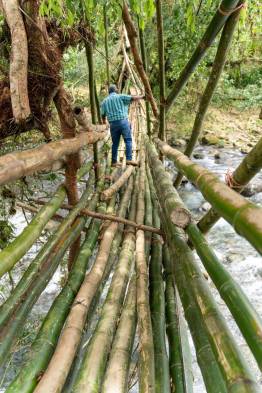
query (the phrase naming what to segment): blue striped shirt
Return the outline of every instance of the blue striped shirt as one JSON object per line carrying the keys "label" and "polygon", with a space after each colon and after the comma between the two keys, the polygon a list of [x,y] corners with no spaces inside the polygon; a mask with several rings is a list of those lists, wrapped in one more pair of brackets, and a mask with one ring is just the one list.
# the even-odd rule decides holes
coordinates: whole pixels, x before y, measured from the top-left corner
{"label": "blue striped shirt", "polygon": [[128,118],[128,108],[132,98],[130,95],[111,93],[108,97],[104,99],[101,105],[101,113],[102,117],[107,117],[109,123],[114,121],[126,119]]}

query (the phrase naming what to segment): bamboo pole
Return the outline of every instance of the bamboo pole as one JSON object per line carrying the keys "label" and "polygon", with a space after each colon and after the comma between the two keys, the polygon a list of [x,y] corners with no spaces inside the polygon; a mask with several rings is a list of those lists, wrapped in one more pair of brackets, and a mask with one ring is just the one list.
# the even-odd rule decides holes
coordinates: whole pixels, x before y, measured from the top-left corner
{"label": "bamboo pole", "polygon": [[[76,381],[81,365],[85,350],[86,343],[89,338],[89,329],[92,322],[92,319],[96,311],[100,296],[102,294],[103,290],[113,266],[115,265],[117,258],[119,254],[119,250],[122,241],[124,229],[124,225],[120,224],[111,246],[109,255],[107,263],[104,272],[102,282],[94,298],[93,299],[91,307],[88,313],[88,317],[87,322],[85,327],[86,333],[82,335],[81,341],[78,347],[79,348],[77,356],[75,358],[69,374],[64,388],[62,393],[71,393]],[[120,208],[119,214],[124,214],[124,210]]]}
{"label": "bamboo pole", "polygon": [[[25,322],[26,317],[30,312],[33,306],[48,283],[55,272],[68,247],[78,238],[85,224],[85,218],[78,218],[67,233],[65,233],[51,252],[39,277],[29,287],[25,294],[25,298],[23,302],[16,310],[16,311],[8,322],[0,332],[0,363],[2,366],[9,354],[12,344],[16,342],[23,329],[22,328]],[[21,386],[19,391],[20,393],[22,388]]]}
{"label": "bamboo pole", "polygon": [[73,154],[80,150],[83,146],[94,143],[105,138],[106,133],[102,132],[101,133],[94,132],[90,133],[81,133],[74,138],[52,142],[33,149],[12,153],[10,153],[0,157],[0,185],[3,185],[7,183],[18,179],[25,176],[31,175],[48,167],[51,163],[60,159],[61,157]]}
{"label": "bamboo pole", "polygon": [[237,193],[222,182],[216,176],[206,169],[194,163],[182,153],[156,138],[155,142],[164,155],[166,155],[173,160],[178,169],[192,182],[197,186],[207,201],[209,201],[219,214],[232,225],[237,233],[247,239],[257,250],[262,255],[262,209]]}
{"label": "bamboo pole", "polygon": [[85,273],[87,269],[93,251],[97,241],[100,227],[100,221],[96,219],[92,223],[89,228],[87,234],[75,263],[70,273],[66,284],[53,303],[41,326],[36,338],[33,343],[30,350],[30,357],[8,389],[11,392],[22,392],[31,392],[37,384],[39,374],[46,368],[54,350],[64,323],[75,297],[85,277]]}
{"label": "bamboo pole", "polygon": [[183,317],[181,313],[181,307],[179,301],[179,296],[173,282],[173,277],[172,266],[168,247],[166,244],[163,249],[163,262],[165,271],[164,274],[166,287],[165,291],[166,307],[166,323],[167,321],[166,329],[169,343],[170,375],[172,379],[171,390],[172,393],[193,393],[193,381],[192,362],[186,327],[183,323]]}
{"label": "bamboo pole", "polygon": [[[226,22],[222,32],[220,40],[215,57],[209,79],[204,92],[201,98],[198,110],[195,119],[192,131],[191,136],[187,144],[184,154],[189,157],[190,157],[198,140],[207,111],[220,78],[224,67],[235,29],[239,20],[240,10],[235,12],[230,16]],[[181,173],[178,173],[174,183],[174,187],[178,188],[181,183],[183,176]],[[241,1],[239,3],[243,5],[244,1]],[[165,138],[158,137],[163,140]]]}
{"label": "bamboo pole", "polygon": [[[66,195],[65,187],[60,186],[53,197],[36,215],[32,220],[28,226],[23,230],[21,234],[14,239],[5,249],[0,252],[0,277],[12,268],[25,254],[35,242],[40,235],[45,226],[61,205]],[[91,163],[88,163],[78,170],[78,180],[87,173],[88,173],[91,167]]]}
{"label": "bamboo pole", "polygon": [[[147,175],[145,178],[145,222],[146,226],[148,226],[152,227],[153,225],[153,208],[150,190]],[[152,237],[152,232],[147,231],[145,234],[145,253],[148,264],[149,259]],[[160,230],[160,226],[158,229]]]}
{"label": "bamboo pole", "polygon": [[[160,234],[158,235],[163,235],[163,232],[158,228],[146,225],[140,225],[133,221],[131,221],[127,219],[113,215],[112,215],[105,213],[101,213],[93,211],[86,209],[82,209],[80,213],[81,215],[85,215],[91,217],[103,220],[106,220],[120,223],[134,227],[137,231],[139,229],[153,233]],[[65,204],[62,204],[60,208],[63,209],[72,210],[73,206]],[[45,202],[40,200],[37,200],[33,202],[41,205],[46,203]],[[32,208],[36,211],[38,209]],[[17,205],[20,206],[20,203]]]}
{"label": "bamboo pole", "polygon": [[110,355],[102,387],[101,393],[125,393],[128,389],[128,378],[131,355],[134,341],[137,320],[136,309],[136,278],[134,274],[130,281],[126,298],[120,320],[110,353]]}
{"label": "bamboo pole", "polygon": [[109,59],[108,40],[108,23],[107,8],[107,4],[105,3],[103,7],[103,18],[105,34],[104,38],[104,42],[106,61],[106,68],[107,82],[108,87],[110,83],[110,76]]}
{"label": "bamboo pole", "polygon": [[153,113],[156,118],[158,117],[158,110],[156,102],[153,95],[149,80],[144,69],[142,61],[140,57],[136,42],[137,36],[136,29],[132,20],[126,3],[124,0],[123,4],[122,11],[123,22],[124,21],[128,36],[130,43],[131,49],[136,67],[144,86],[147,99],[148,99],[151,105]]}
{"label": "bamboo pole", "polygon": [[118,192],[118,191],[127,181],[135,170],[135,167],[131,165],[128,165],[128,166],[124,173],[117,179],[115,183],[110,186],[107,190],[105,190],[102,192],[100,197],[102,201],[105,201],[111,198],[114,194]]}
{"label": "bamboo pole", "polygon": [[[170,386],[169,363],[166,348],[165,325],[165,303],[164,286],[162,274],[162,242],[159,235],[153,235],[152,240],[152,245],[151,258],[149,268],[149,275],[150,307],[154,347],[155,371],[155,393],[170,393]],[[160,221],[157,209],[157,201],[153,198],[153,222],[156,227],[160,227]]]}
{"label": "bamboo pole", "polygon": [[[141,53],[141,57],[143,64],[144,69],[147,74],[147,61],[146,50],[145,45],[144,34],[143,30],[139,27],[138,29],[139,33],[140,49]],[[146,100],[145,104],[146,108],[146,114],[147,130],[147,134],[150,135],[151,130],[150,111],[150,106],[148,101]],[[138,27],[139,25],[139,16],[138,18]]]}
{"label": "bamboo pole", "polygon": [[[128,230],[125,234],[120,254],[108,293],[102,309],[100,318],[95,330],[88,344],[86,351],[73,391],[78,393],[89,391],[89,392],[100,391],[103,378],[105,371],[107,359],[112,345],[125,294],[132,263],[134,259],[135,243],[135,235],[133,230]],[[132,203],[129,215],[129,219],[134,220],[136,212],[136,204]]]}
{"label": "bamboo pole", "polygon": [[[262,137],[258,142],[253,148],[246,156],[233,173],[232,176],[231,184],[227,184],[237,192],[241,192],[244,188],[257,173],[261,170],[262,166]],[[212,208],[199,220],[198,225],[199,229],[204,233],[208,232],[219,219],[220,215]]]}
{"label": "bamboo pole", "polygon": [[155,0],[156,11],[157,29],[158,54],[158,63],[159,71],[158,69],[159,81],[160,104],[159,121],[159,131],[158,135],[161,140],[166,141],[165,116],[165,77],[166,77],[165,72],[165,59],[164,36],[163,26],[162,7],[162,0]]}
{"label": "bamboo pole", "polygon": [[[15,312],[16,308],[23,302],[29,287],[36,281],[39,275],[39,271],[42,271],[54,250],[57,249],[57,245],[73,223],[77,217],[81,208],[85,207],[88,202],[92,188],[92,178],[90,178],[90,185],[83,194],[78,205],[73,209],[60,225],[57,230],[48,240],[29,266],[21,279],[7,300],[0,306],[0,329]],[[98,194],[93,197],[89,203],[91,208],[95,209],[98,199]]]}
{"label": "bamboo pole", "polygon": [[2,0],[2,5],[5,17],[10,30],[11,38],[10,70],[9,72],[12,109],[14,118],[17,123],[24,122],[29,116],[31,112],[30,107],[28,93],[28,85],[27,81],[28,77],[28,44],[27,37],[22,15],[19,8],[19,4],[18,0]]}
{"label": "bamboo pole", "polygon": [[[188,306],[187,297],[190,293],[200,312],[200,317],[203,323],[216,360],[219,366],[228,391],[258,392],[259,390],[233,338],[222,315],[218,309],[206,282],[202,274],[186,241],[186,237],[183,231],[172,224],[168,215],[168,211],[162,202],[166,195],[166,190],[163,189],[163,179],[165,171],[155,152],[151,143],[147,143],[147,150],[153,174],[154,183],[162,210],[163,217],[162,222],[166,233],[171,255],[176,261],[173,266],[175,275],[176,283],[178,287],[185,312],[189,323]],[[180,203],[179,197],[174,188],[172,193],[174,201]],[[159,199],[160,194],[162,199]],[[188,288],[186,292],[186,285]],[[170,179],[168,180],[172,184]]]}
{"label": "bamboo pole", "polygon": [[[94,72],[93,51],[93,43],[91,42],[86,41],[85,44],[86,55],[88,66],[89,74],[88,72],[89,84],[89,95],[91,114],[92,122],[94,125],[97,121],[96,111],[95,96],[95,77]],[[99,171],[98,152],[98,148],[97,143],[93,143],[94,166],[95,165],[96,182],[98,182],[99,176]]]}
{"label": "bamboo pole", "polygon": [[[139,391],[142,393],[153,393],[155,389],[154,360],[154,349],[152,329],[150,312],[148,286],[148,274],[145,250],[145,240],[143,231],[140,230],[136,232],[136,261],[137,283],[137,301],[138,323],[138,333],[140,342],[139,365]],[[145,208],[144,195],[145,197],[145,160],[144,151],[141,151],[141,162],[137,201],[137,209],[136,220],[138,224],[142,224],[144,222]]]}
{"label": "bamboo pole", "polygon": [[252,352],[261,370],[262,370],[262,320],[238,284],[227,271],[218,259],[213,251],[198,228],[195,224],[191,224],[187,227],[186,231],[209,275],[217,288],[220,295],[225,302]]}
{"label": "bamboo pole", "polygon": [[[53,392],[57,393],[61,391],[66,380],[68,374],[78,346],[81,339],[81,335],[85,324],[86,318],[89,318],[89,312],[94,298],[104,277],[104,273],[107,265],[109,252],[114,238],[117,232],[118,227],[118,223],[112,223],[104,232],[96,259],[91,269],[88,273],[75,298],[75,300],[68,317],[56,348],[46,371],[40,382],[39,388],[44,392],[52,393]],[[131,180],[125,192],[120,205],[118,215],[125,216],[129,201],[132,189],[132,183]]]}
{"label": "bamboo pole", "polygon": [[181,72],[179,76],[176,80],[173,87],[170,92],[166,100],[166,110],[169,110],[173,103],[176,98],[188,80],[214,40],[221,29],[232,12],[235,12],[235,8],[238,4],[238,0],[222,0],[222,1],[219,7],[211,21],[198,45],[190,59]]}

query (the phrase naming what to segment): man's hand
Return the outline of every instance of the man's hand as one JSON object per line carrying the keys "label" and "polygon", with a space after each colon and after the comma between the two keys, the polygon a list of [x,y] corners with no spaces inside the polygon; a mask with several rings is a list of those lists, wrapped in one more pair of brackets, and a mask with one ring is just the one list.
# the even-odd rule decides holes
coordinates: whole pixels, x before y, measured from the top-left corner
{"label": "man's hand", "polygon": [[102,123],[106,125],[107,124],[106,117],[103,116],[102,119]]}
{"label": "man's hand", "polygon": [[132,96],[132,101],[136,102],[137,101],[144,99],[146,99],[146,95],[141,96],[143,95],[139,96]]}

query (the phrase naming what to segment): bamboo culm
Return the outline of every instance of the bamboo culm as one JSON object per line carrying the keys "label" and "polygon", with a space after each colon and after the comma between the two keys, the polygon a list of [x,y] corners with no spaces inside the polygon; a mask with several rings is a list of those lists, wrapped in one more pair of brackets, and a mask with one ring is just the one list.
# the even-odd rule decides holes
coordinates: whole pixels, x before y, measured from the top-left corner
{"label": "bamboo culm", "polygon": [[262,208],[247,200],[219,180],[219,178],[211,172],[197,164],[194,163],[182,153],[177,150],[172,148],[167,144],[157,139],[155,139],[156,144],[163,154],[168,156],[174,162],[176,166],[191,182],[195,184],[207,201],[211,203],[211,204],[219,214],[233,226],[236,232],[247,239],[257,250],[262,255]]}
{"label": "bamboo culm", "polygon": [[226,11],[234,10],[234,9],[238,3],[238,0],[223,0],[219,8],[216,12],[208,27],[207,28],[205,33],[187,64],[186,65],[175,82],[173,87],[170,92],[166,100],[166,107],[168,111],[176,98],[190,77],[212,43],[230,15],[230,11],[226,15],[222,14],[220,10],[228,10]]}
{"label": "bamboo culm", "polygon": [[[253,148],[246,156],[240,164],[232,174],[232,188],[237,192],[241,192],[242,190],[250,181],[262,168],[262,137],[258,142]],[[219,219],[221,217],[217,211],[212,208],[201,218],[202,219],[198,222],[198,226],[202,233],[206,233],[210,230]]]}
{"label": "bamboo culm", "polygon": [[129,368],[133,345],[134,343],[135,334],[137,318],[136,309],[136,279],[134,274],[130,281],[126,298],[120,320],[113,343],[105,375],[102,386],[101,393],[125,393],[128,389],[128,382]]}
{"label": "bamboo culm", "polygon": [[[133,230],[128,230],[124,238],[119,258],[105,302],[102,309],[100,318],[92,337],[88,344],[81,368],[73,390],[75,392],[87,392],[85,391],[95,392],[100,390],[105,370],[106,363],[112,343],[123,302],[131,266],[133,260],[135,248],[135,235]],[[135,215],[135,204],[133,204],[129,214],[129,219],[134,221]]]}
{"label": "bamboo culm", "polygon": [[[187,282],[188,290],[195,301],[199,310],[212,350],[220,368],[224,380],[229,391],[258,392],[258,388],[229,330],[219,310],[218,309],[200,270],[194,259],[193,255],[186,242],[186,237],[182,231],[173,225],[167,215],[167,211],[159,199],[163,212],[164,220],[162,220],[165,230],[172,257],[176,259],[176,263],[173,265],[178,289],[180,288],[182,302],[185,288],[181,288],[183,280]],[[154,182],[158,196],[161,192],[162,201],[165,197],[165,190],[163,190],[161,179],[164,177],[164,169],[160,162],[155,155],[152,144],[147,144],[147,149],[153,173]],[[173,187],[173,200],[180,202],[179,196]],[[185,300],[183,305],[186,313],[187,313]]]}
{"label": "bamboo culm", "polygon": [[[203,94],[201,98],[198,110],[195,119],[192,131],[191,136],[187,144],[184,154],[189,157],[190,157],[198,140],[207,111],[218,83],[224,67],[226,59],[233,37],[234,32],[240,15],[240,10],[233,13],[227,20],[223,29],[217,51],[207,85]],[[174,183],[174,187],[178,188],[181,183],[183,176],[181,173],[178,173]],[[159,138],[163,140],[163,138]]]}
{"label": "bamboo culm", "polygon": [[[118,223],[112,223],[104,232],[96,259],[91,269],[87,275],[76,296],[74,305],[69,314],[55,351],[46,371],[37,388],[40,391],[52,393],[61,391],[68,375],[72,362],[81,339],[81,333],[85,324],[86,318],[89,318],[89,311],[92,306],[93,300],[104,278],[104,274],[108,259],[108,255],[111,248],[112,242],[117,232],[118,227]],[[132,189],[131,181],[124,194],[119,207],[118,215],[125,216]]]}

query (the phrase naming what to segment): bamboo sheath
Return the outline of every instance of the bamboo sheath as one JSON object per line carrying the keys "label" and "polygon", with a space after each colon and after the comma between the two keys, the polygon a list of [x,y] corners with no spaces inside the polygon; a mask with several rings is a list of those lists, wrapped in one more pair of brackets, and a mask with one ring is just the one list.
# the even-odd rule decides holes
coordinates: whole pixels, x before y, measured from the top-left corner
{"label": "bamboo sheath", "polygon": [[[198,45],[190,59],[181,72],[169,94],[166,100],[166,107],[168,111],[176,98],[188,80],[214,40],[228,18],[230,14],[238,4],[238,0],[223,0],[220,6],[211,21]],[[227,12],[223,12],[224,9]]]}
{"label": "bamboo sheath", "polygon": [[0,157],[0,185],[16,180],[24,176],[33,174],[48,167],[51,163],[56,161],[65,156],[78,152],[83,146],[94,143],[105,138],[106,134],[105,132],[91,132],[89,133],[81,133],[74,138],[66,139],[49,143],[33,149],[14,153],[10,153]]}
{"label": "bamboo sheath", "polygon": [[[213,64],[209,79],[203,94],[200,101],[198,110],[195,119],[191,135],[186,147],[184,154],[189,157],[190,157],[198,140],[207,111],[218,83],[224,67],[229,49],[232,41],[234,32],[238,22],[240,13],[240,9],[235,12],[229,17],[224,26],[218,46],[215,58]],[[181,173],[178,173],[174,183],[174,187],[178,188],[181,183],[183,176]],[[239,3],[243,4],[245,2],[241,0]],[[160,139],[164,140],[164,138],[159,137]]]}
{"label": "bamboo sheath", "polygon": [[114,194],[118,192],[118,191],[127,181],[134,171],[136,167],[129,165],[123,174],[117,179],[115,183],[110,186],[107,190],[105,190],[102,192],[100,197],[102,201],[105,201],[110,199]]}
{"label": "bamboo sheath", "polygon": [[172,159],[179,170],[192,182],[196,185],[208,202],[210,202],[217,212],[234,227],[236,232],[247,239],[257,250],[262,255],[262,209],[246,199],[231,189],[217,178],[217,176],[199,165],[194,163],[182,153],[177,150],[172,148],[167,144],[156,138],[155,142],[162,153]]}
{"label": "bamboo sheath", "polygon": [[165,291],[166,309],[166,328],[169,345],[169,352],[170,374],[172,381],[172,393],[193,393],[193,381],[192,362],[186,327],[183,325],[183,318],[177,292],[173,282],[173,272],[168,247],[166,244],[163,248],[163,262],[165,271],[164,274],[166,287]]}
{"label": "bamboo sheath", "polygon": [[29,392],[33,391],[37,383],[38,375],[46,368],[54,350],[64,323],[76,295],[85,277],[86,270],[88,266],[92,253],[97,241],[100,227],[100,220],[94,220],[89,227],[85,240],[82,245],[78,256],[69,275],[67,282],[62,290],[53,303],[41,326],[36,338],[31,346],[29,358],[18,375],[8,388],[10,392],[22,392]]}
{"label": "bamboo sheath", "polygon": [[[96,259],[91,269],[87,275],[76,296],[74,303],[69,314],[55,351],[46,371],[37,388],[38,392],[61,392],[69,371],[76,352],[87,317],[89,317],[89,311],[94,297],[102,281],[106,267],[109,253],[114,237],[117,232],[118,227],[118,223],[111,223],[104,233],[100,245]],[[119,215],[125,215],[132,189],[132,183],[130,181],[122,199],[119,210]]]}
{"label": "bamboo sheath", "polygon": [[128,389],[128,378],[130,361],[135,335],[137,318],[136,309],[136,278],[134,274],[129,282],[129,286],[120,320],[113,343],[104,378],[101,393],[126,393]]}
{"label": "bamboo sheath", "polygon": [[[120,254],[106,299],[102,308],[101,315],[92,337],[88,343],[85,356],[82,363],[76,383],[72,392],[95,392],[100,391],[105,370],[107,359],[111,348],[122,306],[130,273],[130,269],[134,258],[135,244],[135,236],[134,231],[127,231],[124,237]],[[136,211],[136,204],[132,202],[129,217],[132,221],[135,217]]]}
{"label": "bamboo sheath", "polygon": [[[188,303],[184,296],[186,287],[188,286],[187,290],[195,301],[200,312],[200,316],[205,327],[211,347],[219,366],[228,390],[238,392],[259,392],[258,388],[255,382],[252,378],[251,374],[228,328],[223,318],[218,309],[200,270],[197,265],[191,252],[186,242],[186,238],[182,231],[175,227],[171,222],[168,216],[167,210],[159,198],[165,220],[162,220],[167,237],[172,257],[177,261],[173,266],[177,285],[179,290],[187,318],[190,318],[187,312]],[[161,163],[157,158],[152,145],[147,144],[150,163],[152,167],[154,182],[158,196],[161,188],[161,196],[165,197],[163,190],[163,185],[160,180],[164,177],[165,173],[164,169]],[[173,197],[174,201],[180,200],[174,188]],[[189,280],[190,286],[187,285]]]}
{"label": "bamboo sheath", "polygon": [[[150,312],[148,286],[148,272],[145,251],[145,238],[144,233],[141,229],[136,232],[136,262],[137,284],[137,301],[138,323],[138,333],[140,342],[139,365],[138,371],[139,381],[139,391],[142,393],[153,393],[155,390],[154,356],[154,346]],[[144,151],[141,151],[141,162],[139,182],[138,187],[136,220],[138,224],[144,223],[145,207],[145,203],[144,199],[145,195],[145,158]]]}
{"label": "bamboo sheath", "polygon": [[[231,187],[237,192],[241,192],[242,190],[250,181],[262,168],[262,137],[258,142],[246,156],[240,164],[235,170],[232,175],[232,183]],[[201,218],[198,224],[199,229],[204,233],[208,232],[219,219],[220,217],[219,213],[212,208]]]}

